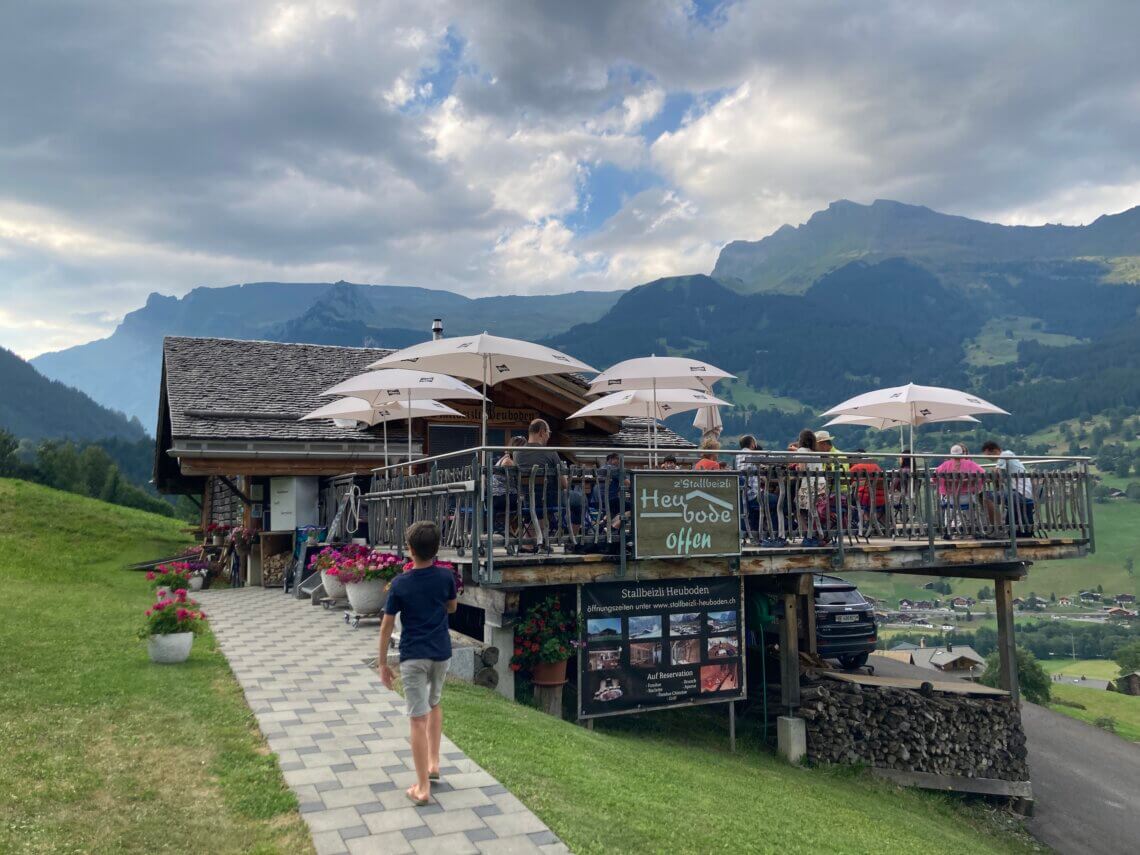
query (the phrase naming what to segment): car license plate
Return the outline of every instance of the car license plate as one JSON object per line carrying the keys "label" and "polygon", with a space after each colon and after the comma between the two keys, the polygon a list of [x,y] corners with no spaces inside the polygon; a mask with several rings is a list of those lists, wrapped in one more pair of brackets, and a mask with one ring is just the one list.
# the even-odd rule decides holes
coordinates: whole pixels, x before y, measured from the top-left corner
{"label": "car license plate", "polygon": [[836,622],[841,623],[853,623],[858,621],[859,616],[856,614],[841,614],[836,616]]}

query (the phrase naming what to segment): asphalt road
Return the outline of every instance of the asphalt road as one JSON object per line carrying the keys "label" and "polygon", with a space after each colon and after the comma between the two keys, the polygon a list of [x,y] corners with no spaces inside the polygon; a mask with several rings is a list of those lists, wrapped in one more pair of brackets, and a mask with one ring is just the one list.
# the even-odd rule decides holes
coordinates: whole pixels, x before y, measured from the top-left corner
{"label": "asphalt road", "polygon": [[1064,855],[1123,853],[1140,851],[1140,747],[1097,728],[1033,704],[1023,703],[1022,718],[1027,738],[1036,811],[1027,827],[1035,837]]}
{"label": "asphalt road", "polygon": [[[1022,719],[1027,739],[1031,777],[1035,800],[1035,813],[1026,825],[1033,836],[1063,855],[1118,855],[1140,851],[1140,747],[1100,729],[1033,704],[1023,702]],[[930,671],[876,656],[871,659],[877,675],[929,679]],[[937,679],[947,679],[947,675],[937,675]]]}

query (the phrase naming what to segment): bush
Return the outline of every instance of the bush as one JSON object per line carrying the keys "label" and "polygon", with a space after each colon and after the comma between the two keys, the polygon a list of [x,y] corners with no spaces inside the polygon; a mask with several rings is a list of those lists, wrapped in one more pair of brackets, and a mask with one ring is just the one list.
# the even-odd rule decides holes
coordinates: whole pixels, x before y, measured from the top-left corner
{"label": "bush", "polygon": [[1095,719],[1093,723],[1096,727],[1100,728],[1112,733],[1116,733],[1116,720],[1110,716],[1103,716]]}
{"label": "bush", "polygon": [[[1049,676],[1031,653],[1019,647],[1016,652],[1018,679],[1021,694],[1024,699],[1033,703],[1044,704],[1049,702],[1051,695],[1051,682]],[[981,683],[993,687],[1000,687],[1000,661],[999,654],[996,650],[987,657],[985,671],[980,679]]]}

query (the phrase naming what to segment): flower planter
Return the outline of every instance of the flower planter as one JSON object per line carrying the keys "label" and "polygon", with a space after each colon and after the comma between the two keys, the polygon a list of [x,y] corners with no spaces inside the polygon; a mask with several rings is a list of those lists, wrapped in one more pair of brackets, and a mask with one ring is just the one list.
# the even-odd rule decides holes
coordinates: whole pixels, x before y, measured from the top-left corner
{"label": "flower planter", "polygon": [[365,581],[350,583],[345,586],[348,599],[353,611],[359,614],[375,614],[381,611],[386,601],[387,595],[387,581],[377,579]]}
{"label": "flower planter", "polygon": [[195,575],[190,578],[189,583],[191,591],[200,591],[203,587],[204,581],[203,577],[199,575]]}
{"label": "flower planter", "polygon": [[148,653],[152,662],[160,664],[174,664],[186,661],[191,651],[194,633],[190,632],[177,633],[158,635],[151,635],[148,640]]}
{"label": "flower planter", "polygon": [[327,597],[334,599],[344,599],[346,596],[346,585],[335,576],[330,576],[326,571],[321,572],[322,583]]}
{"label": "flower planter", "polygon": [[532,683],[536,686],[561,686],[568,682],[567,673],[567,659],[556,662],[538,662],[532,668]]}
{"label": "flower planter", "polygon": [[212,535],[212,545],[219,546],[223,545],[223,535],[219,534]]}

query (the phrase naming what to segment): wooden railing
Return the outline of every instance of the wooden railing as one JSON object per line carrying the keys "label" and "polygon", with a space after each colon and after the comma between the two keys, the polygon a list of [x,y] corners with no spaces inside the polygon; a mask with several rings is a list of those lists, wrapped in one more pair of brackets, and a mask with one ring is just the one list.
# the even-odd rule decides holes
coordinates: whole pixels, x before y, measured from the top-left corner
{"label": "wooden railing", "polygon": [[[822,454],[724,451],[715,453],[739,479],[742,546],[747,549],[819,549],[837,551],[874,540],[919,541],[975,540],[1004,542],[1014,557],[1019,540],[1066,537],[1093,543],[1091,488],[1087,457],[1020,458],[1027,471],[1010,475],[1004,459],[977,457],[983,471],[958,472],[936,471],[945,456],[910,455],[905,459],[869,454]],[[552,449],[580,459],[600,460],[616,453],[617,463],[526,467],[493,465],[507,448],[485,447],[424,459],[415,464],[419,472],[407,475],[407,465],[376,469],[367,495],[370,540],[401,551],[405,526],[416,520],[433,519],[441,528],[444,546],[465,554],[577,551],[624,553],[631,522],[628,475],[636,468],[648,468],[648,454],[627,449]],[[685,469],[701,452],[675,452]]]}

